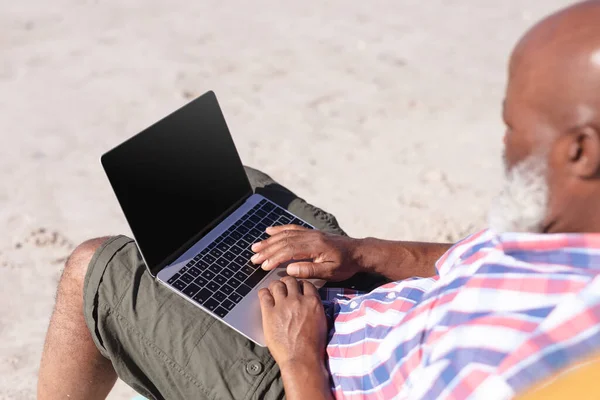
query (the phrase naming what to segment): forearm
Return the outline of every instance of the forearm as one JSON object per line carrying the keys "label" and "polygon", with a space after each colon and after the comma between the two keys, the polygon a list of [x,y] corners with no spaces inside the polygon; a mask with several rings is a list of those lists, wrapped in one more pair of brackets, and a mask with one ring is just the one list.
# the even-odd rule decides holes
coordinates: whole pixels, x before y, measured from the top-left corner
{"label": "forearm", "polygon": [[290,363],[287,365],[281,365],[280,368],[286,397],[288,400],[321,399],[333,399],[329,384],[329,374],[322,361],[313,361],[315,362]]}
{"label": "forearm", "polygon": [[397,281],[411,277],[430,277],[436,275],[435,262],[453,245],[444,243],[410,242],[405,242],[391,241],[372,238],[359,239],[355,252],[354,257],[357,263],[363,271],[376,273],[385,277],[393,281]]}

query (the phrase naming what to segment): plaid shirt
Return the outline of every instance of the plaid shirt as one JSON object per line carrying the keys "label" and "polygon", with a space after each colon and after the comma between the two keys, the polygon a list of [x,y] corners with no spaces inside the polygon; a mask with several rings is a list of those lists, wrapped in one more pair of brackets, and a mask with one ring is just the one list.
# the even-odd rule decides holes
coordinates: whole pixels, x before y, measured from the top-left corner
{"label": "plaid shirt", "polygon": [[483,231],[456,244],[436,264],[438,277],[411,279],[387,284],[367,294],[352,295],[347,292],[323,303],[332,310],[333,324],[327,351],[333,391],[336,398],[399,399],[477,398],[490,399],[509,398],[540,380],[600,349],[600,234],[495,234],[490,231]]}

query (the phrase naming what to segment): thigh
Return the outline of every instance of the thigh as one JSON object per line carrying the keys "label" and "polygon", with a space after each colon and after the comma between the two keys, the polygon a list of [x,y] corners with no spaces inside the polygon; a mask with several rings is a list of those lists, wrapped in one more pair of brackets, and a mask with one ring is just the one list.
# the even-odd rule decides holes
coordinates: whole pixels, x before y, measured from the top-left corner
{"label": "thigh", "polygon": [[255,193],[260,194],[269,199],[314,226],[318,229],[330,233],[342,235],[347,235],[340,226],[336,218],[331,214],[307,202],[295,194],[285,187],[279,184],[266,174],[250,167],[245,167],[246,173]]}
{"label": "thigh", "polygon": [[84,288],[86,321],[98,348],[104,356],[110,359],[119,377],[140,393],[151,399],[235,399],[282,398],[283,389],[278,370],[267,349],[256,345],[156,282],[148,272],[133,240],[124,236],[119,236],[109,240],[96,253],[90,264]]}

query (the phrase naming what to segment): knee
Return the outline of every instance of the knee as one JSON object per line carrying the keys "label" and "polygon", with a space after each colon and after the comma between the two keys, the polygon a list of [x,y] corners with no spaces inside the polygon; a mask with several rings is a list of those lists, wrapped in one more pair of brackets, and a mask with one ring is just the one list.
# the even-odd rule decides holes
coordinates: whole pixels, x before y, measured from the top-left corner
{"label": "knee", "polygon": [[68,258],[66,262],[59,284],[58,293],[58,300],[64,296],[69,297],[74,296],[83,299],[83,286],[88,267],[93,256],[100,246],[107,241],[111,237],[101,237],[88,240],[76,247]]}

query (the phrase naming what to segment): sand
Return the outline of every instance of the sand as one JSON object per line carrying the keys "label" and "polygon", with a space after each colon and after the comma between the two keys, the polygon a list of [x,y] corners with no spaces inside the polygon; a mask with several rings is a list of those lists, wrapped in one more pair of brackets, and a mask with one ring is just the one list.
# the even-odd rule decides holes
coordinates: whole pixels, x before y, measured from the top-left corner
{"label": "sand", "polygon": [[[351,235],[400,239],[454,241],[485,225],[488,204],[500,184],[502,124],[499,111],[506,79],[506,62],[514,42],[538,18],[570,2],[555,0],[506,1],[448,0],[347,1],[271,1],[39,0],[16,1],[0,0],[0,326],[0,399],[34,399],[39,358],[63,262],[77,243],[94,236],[130,232],[99,164],[100,154],[207,90],[216,90],[243,161],[267,172],[315,204],[333,212]],[[110,398],[129,399],[134,393],[120,381]]]}

